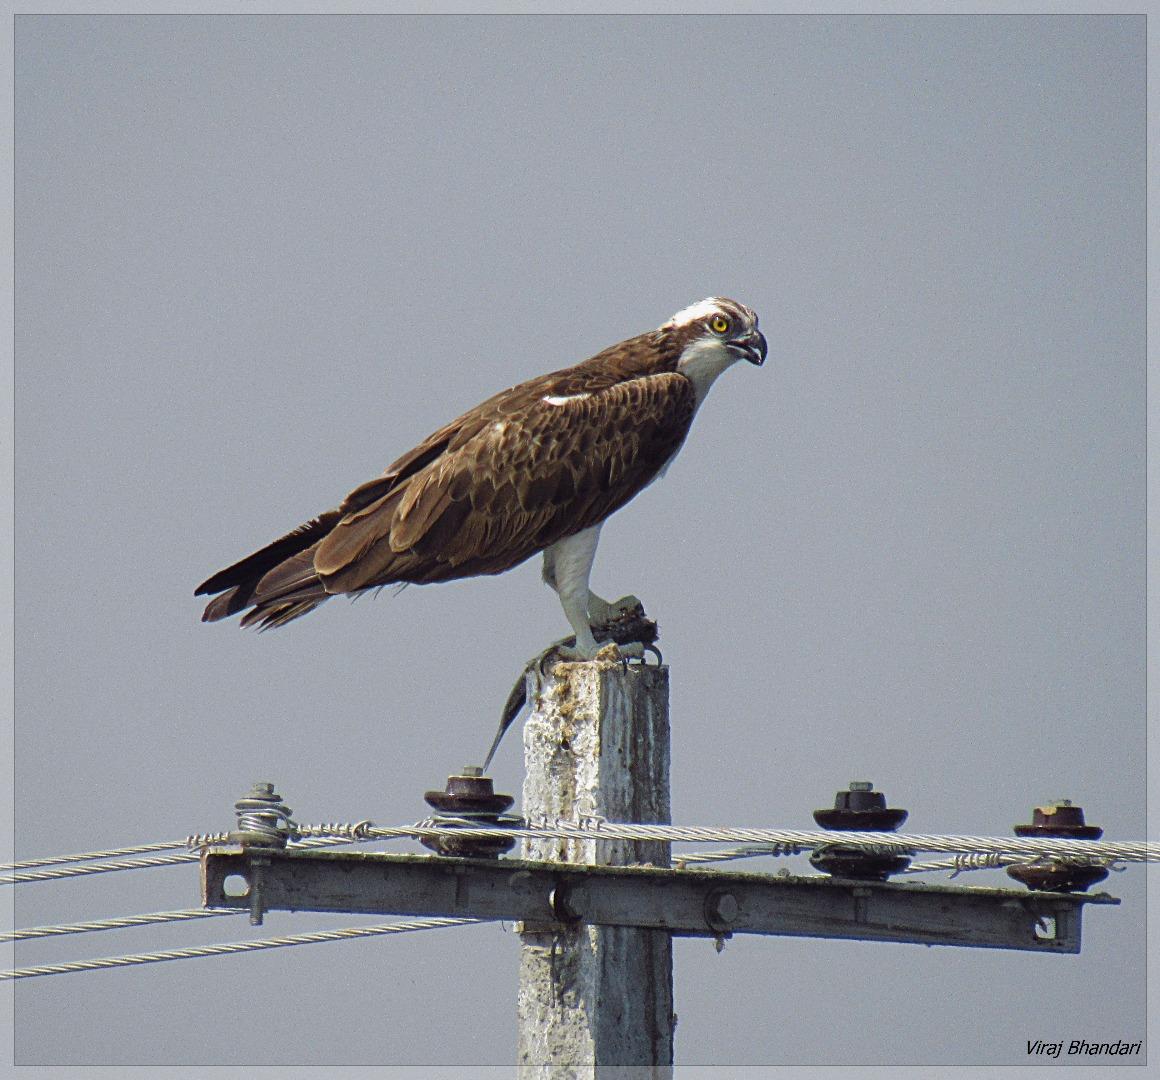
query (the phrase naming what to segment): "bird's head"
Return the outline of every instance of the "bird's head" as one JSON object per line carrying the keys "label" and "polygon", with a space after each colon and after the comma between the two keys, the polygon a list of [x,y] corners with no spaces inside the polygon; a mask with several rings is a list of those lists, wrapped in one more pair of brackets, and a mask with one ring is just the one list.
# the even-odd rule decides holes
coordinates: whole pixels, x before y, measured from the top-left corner
{"label": "bird's head", "polygon": [[745,305],[727,298],[710,297],[688,306],[677,313],[660,328],[680,335],[686,348],[693,344],[715,346],[718,350],[727,353],[734,359],[744,359],[757,366],[763,364],[767,354],[767,341],[758,328],[758,318],[755,312]]}
{"label": "bird's head", "polygon": [[711,297],[691,305],[678,312],[657,331],[662,334],[673,335],[680,350],[675,368],[694,382],[700,399],[718,375],[735,362],[743,359],[757,366],[763,365],[767,352],[767,341],[758,328],[758,318],[755,312],[743,304],[727,298]]}

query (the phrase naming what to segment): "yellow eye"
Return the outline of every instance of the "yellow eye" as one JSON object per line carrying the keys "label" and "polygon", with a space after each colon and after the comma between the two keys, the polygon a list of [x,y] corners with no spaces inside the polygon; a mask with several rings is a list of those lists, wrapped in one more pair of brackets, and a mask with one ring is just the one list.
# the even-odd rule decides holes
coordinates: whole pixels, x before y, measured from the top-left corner
{"label": "yellow eye", "polygon": [[716,334],[723,334],[727,332],[730,325],[729,321],[725,316],[718,314],[713,317],[710,321],[710,327]]}

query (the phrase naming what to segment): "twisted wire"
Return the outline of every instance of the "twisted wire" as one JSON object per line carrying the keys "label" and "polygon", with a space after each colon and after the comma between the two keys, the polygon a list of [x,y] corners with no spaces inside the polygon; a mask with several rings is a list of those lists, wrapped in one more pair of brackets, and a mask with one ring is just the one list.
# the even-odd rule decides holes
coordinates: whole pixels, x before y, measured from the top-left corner
{"label": "twisted wire", "polygon": [[199,850],[206,847],[224,845],[229,843],[229,833],[225,831],[210,833],[196,833],[186,837],[180,846],[187,847],[192,850]]}
{"label": "twisted wire", "polygon": [[[970,852],[959,854],[950,858],[912,863],[899,873],[916,873],[949,870],[952,879],[961,873],[974,870],[1001,868],[1014,865],[1032,866],[1038,864],[1051,864],[1051,857],[1044,855],[1030,857],[1020,854],[1002,854],[995,852]],[[1114,857],[1096,857],[1076,858],[1068,862],[1103,866],[1111,870],[1120,871],[1126,867],[1114,865],[1119,861]]]}
{"label": "twisted wire", "polygon": [[[598,817],[587,817],[580,821],[540,821],[491,827],[466,819],[423,820],[413,824],[389,827],[373,825],[370,821],[295,825],[290,848],[306,848],[378,840],[447,836],[490,838],[495,837],[646,840],[708,843],[747,842],[745,846],[722,852],[701,852],[676,855],[679,863],[711,862],[762,855],[794,854],[828,844],[971,855],[1049,856],[1139,862],[1160,862],[1160,845],[1143,842],[1118,842],[1040,838],[792,830],[767,828],[699,827],[608,822]],[[24,871],[0,877],[0,885],[70,877],[110,871],[169,865],[196,860],[202,848],[229,843],[229,832],[195,834],[180,840],[0,864],[0,869]],[[165,850],[177,847],[198,849],[170,855],[46,869],[34,868],[86,862],[123,855]],[[961,871],[999,863],[973,865],[946,859],[937,864],[917,863],[925,869]]]}
{"label": "twisted wire", "polygon": [[1019,863],[1030,863],[1036,861],[1023,855],[1013,854],[1003,854],[996,852],[964,852],[949,858],[916,862],[903,869],[900,873],[917,873],[950,870],[952,878],[963,872],[976,870],[1001,868]]}
{"label": "twisted wire", "polygon": [[307,933],[291,936],[223,943],[147,953],[133,954],[0,971],[0,981],[177,960],[245,952],[323,942],[401,933],[488,921],[471,918],[427,918],[403,922]]}
{"label": "twisted wire", "polygon": [[14,862],[0,863],[0,871],[15,871],[59,864],[89,861],[107,858],[116,858],[182,847],[186,846],[186,841],[168,841],[147,844],[135,845],[100,851],[34,858]]}
{"label": "twisted wire", "polygon": [[247,914],[241,910],[184,909],[75,923],[35,927],[0,933],[0,942],[11,942],[53,936],[126,928],[168,922],[185,921],[230,915]]}
{"label": "twisted wire", "polygon": [[[0,877],[0,885],[16,884],[34,881],[54,880],[99,873],[179,864],[199,860],[200,851],[185,851],[169,855],[152,856],[136,859],[118,860],[77,865],[65,865],[48,869],[34,869]],[[351,839],[341,836],[310,836],[289,845],[289,849],[326,847],[349,843]],[[90,853],[86,856],[65,856],[45,861],[69,863],[78,862],[83,858],[102,858],[104,853]],[[187,845],[184,840],[162,845],[142,845],[147,850],[155,850],[159,847],[174,847]],[[221,843],[228,842],[228,834],[209,834],[205,847],[217,842],[214,837],[221,837]]]}
{"label": "twisted wire", "polygon": [[768,856],[774,857],[800,854],[803,849],[797,844],[766,844],[764,845],[752,845],[716,851],[682,853],[673,856],[673,862],[677,869],[684,869],[687,863],[705,863],[734,860],[753,857]]}
{"label": "twisted wire", "polygon": [[236,801],[235,808],[238,831],[259,836],[276,844],[284,844],[294,833],[290,807],[276,801],[272,785],[257,784],[252,792]]}
{"label": "twisted wire", "polygon": [[460,838],[514,836],[524,838],[546,837],[583,840],[608,839],[647,840],[675,842],[726,842],[735,841],[809,849],[839,843],[843,846],[870,847],[902,852],[971,852],[1051,856],[1077,858],[1108,858],[1130,862],[1160,862],[1160,845],[1139,841],[1116,842],[1052,838],[998,837],[963,835],[944,835],[726,827],[700,827],[608,822],[598,818],[579,823],[567,821],[527,823],[524,827],[485,827],[466,820],[462,825],[444,822],[438,825],[425,822],[404,826],[368,828],[368,838],[377,839],[453,835]]}
{"label": "twisted wire", "polygon": [[176,854],[100,863],[65,866],[50,869],[30,870],[0,877],[0,885],[15,884],[36,881],[51,880],[114,871],[170,865],[198,860],[199,854],[191,852],[181,852]]}
{"label": "twisted wire", "polygon": [[[963,852],[944,859],[914,862],[896,873],[920,873],[950,870],[952,879],[965,871],[1000,868],[1017,864],[1031,865],[1049,857],[1045,856],[1030,857],[1023,854],[1003,854],[996,852]],[[794,845],[755,845],[727,850],[684,853],[673,856],[673,864],[678,869],[684,869],[686,864],[707,863],[762,856],[792,855],[801,853],[801,848]],[[1110,865],[1115,859],[1088,857],[1084,862]]]}
{"label": "twisted wire", "polygon": [[[50,866],[119,858],[181,848],[196,850],[230,843],[230,834],[227,830],[209,833],[196,833],[179,840],[165,841],[71,854],[39,857],[16,861],[0,863],[0,872],[10,872]],[[352,825],[329,823],[319,826],[296,827],[290,842],[308,846],[317,839],[325,839],[326,843],[339,843],[344,835],[347,842],[366,838],[365,830],[373,823],[367,821]]]}
{"label": "twisted wire", "polygon": [[356,823],[323,823],[315,825],[295,825],[297,837],[312,838],[340,837],[349,842],[363,841],[373,839],[371,832],[374,828],[373,822],[369,820],[363,820]]}

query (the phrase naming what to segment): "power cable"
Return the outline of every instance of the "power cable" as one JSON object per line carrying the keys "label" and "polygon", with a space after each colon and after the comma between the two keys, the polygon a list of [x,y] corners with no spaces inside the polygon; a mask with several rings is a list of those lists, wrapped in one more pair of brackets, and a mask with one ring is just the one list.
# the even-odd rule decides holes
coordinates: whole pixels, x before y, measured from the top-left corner
{"label": "power cable", "polygon": [[324,942],[402,933],[489,921],[471,918],[424,918],[405,922],[339,929],[272,938],[223,943],[146,953],[133,954],[0,971],[0,981],[128,966],[246,952]]}

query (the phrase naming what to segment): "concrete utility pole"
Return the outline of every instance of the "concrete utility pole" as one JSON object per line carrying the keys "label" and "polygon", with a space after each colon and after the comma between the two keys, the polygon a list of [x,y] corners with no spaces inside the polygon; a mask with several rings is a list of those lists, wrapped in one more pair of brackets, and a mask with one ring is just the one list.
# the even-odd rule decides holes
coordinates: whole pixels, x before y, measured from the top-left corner
{"label": "concrete utility pole", "polygon": [[[673,1001],[671,932],[627,926],[524,922],[520,929],[522,942],[518,1012],[518,1058],[522,1080],[594,1077],[596,1066],[656,1066],[656,1075],[669,1075],[673,1057]],[[598,661],[557,665],[537,694],[532,675],[527,692],[534,709],[525,727],[524,815],[529,821],[598,815],[615,822],[670,823],[668,668]],[[524,840],[524,859],[619,866],[635,864],[670,865],[669,844],[643,841],[543,839]]]}

